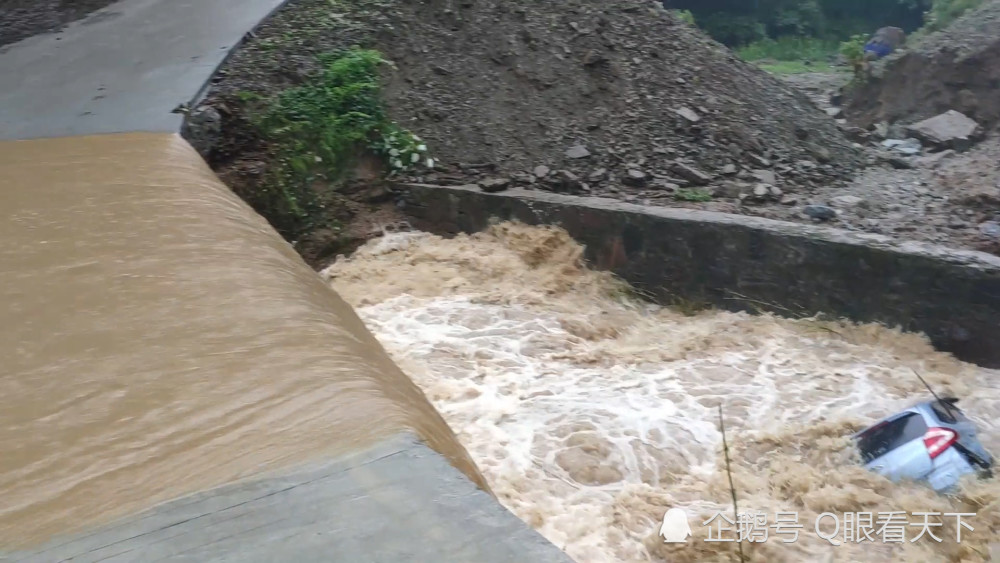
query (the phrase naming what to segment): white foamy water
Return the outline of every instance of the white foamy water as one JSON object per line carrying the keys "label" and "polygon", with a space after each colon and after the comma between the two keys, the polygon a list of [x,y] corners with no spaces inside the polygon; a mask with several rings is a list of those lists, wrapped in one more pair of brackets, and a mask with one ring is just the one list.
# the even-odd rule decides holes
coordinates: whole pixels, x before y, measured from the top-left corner
{"label": "white foamy water", "polygon": [[[579,248],[560,231],[502,224],[488,233],[448,241],[420,233],[390,235],[326,271],[336,289],[349,300],[400,365],[426,393],[464,443],[503,504],[579,562],[730,560],[733,544],[704,543],[708,528],[697,525],[719,510],[732,512],[727,482],[721,469],[717,406],[723,405],[742,509],[797,511],[808,529],[819,512],[909,510],[965,511],[982,513],[976,532],[964,532],[962,543],[830,547],[806,531],[794,545],[775,540],[747,548],[754,561],[895,560],[903,555],[923,561],[974,560],[996,534],[998,491],[995,480],[971,484],[960,496],[947,500],[917,484],[894,485],[857,467],[845,437],[862,425],[925,397],[914,369],[942,390],[962,397],[962,405],[978,423],[988,448],[997,451],[995,414],[1000,413],[999,374],[964,364],[933,351],[922,338],[878,327],[711,312],[691,316],[637,302],[624,294],[619,283],[580,267]],[[656,535],[664,511],[683,507],[691,517],[694,539],[687,545],[664,545]]]}

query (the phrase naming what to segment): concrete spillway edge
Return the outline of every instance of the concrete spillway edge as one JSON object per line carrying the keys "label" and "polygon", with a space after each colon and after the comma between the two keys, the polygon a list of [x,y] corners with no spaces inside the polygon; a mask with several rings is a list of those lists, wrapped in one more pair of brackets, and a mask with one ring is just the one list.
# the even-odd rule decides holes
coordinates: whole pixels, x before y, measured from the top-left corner
{"label": "concrete spillway edge", "polygon": [[825,314],[861,322],[873,322],[926,334],[935,346],[961,359],[989,367],[1000,367],[1000,283],[1000,257],[915,242],[897,242],[887,237],[753,217],[683,209],[641,206],[612,200],[515,189],[498,193],[486,193],[474,186],[441,186],[405,184],[397,186],[405,210],[417,228],[445,235],[478,232],[497,219],[561,226],[586,248],[586,257],[595,267],[611,271],[662,303],[671,304],[677,299],[731,310],[766,311],[788,317],[806,317]]}
{"label": "concrete spillway edge", "polygon": [[185,497],[75,538],[60,540],[35,551],[9,555],[6,560],[21,563],[38,563],[69,560],[85,563],[150,561],[333,562],[365,562],[572,563],[568,557],[476,486],[438,454],[411,435],[403,434],[352,455],[278,474]]}

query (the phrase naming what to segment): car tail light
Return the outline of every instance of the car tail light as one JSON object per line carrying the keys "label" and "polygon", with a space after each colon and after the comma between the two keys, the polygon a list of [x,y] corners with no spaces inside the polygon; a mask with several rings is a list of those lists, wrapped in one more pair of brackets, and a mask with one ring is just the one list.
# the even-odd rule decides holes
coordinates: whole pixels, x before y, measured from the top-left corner
{"label": "car tail light", "polygon": [[958,437],[957,433],[951,430],[943,428],[929,428],[923,438],[925,446],[931,459],[935,458],[956,442]]}

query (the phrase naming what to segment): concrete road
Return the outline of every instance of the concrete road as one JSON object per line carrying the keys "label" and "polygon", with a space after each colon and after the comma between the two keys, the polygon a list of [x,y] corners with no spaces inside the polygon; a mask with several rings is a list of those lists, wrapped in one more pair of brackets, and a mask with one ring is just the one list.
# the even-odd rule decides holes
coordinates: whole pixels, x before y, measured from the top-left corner
{"label": "concrete road", "polygon": [[38,35],[0,49],[0,139],[19,139],[133,131],[178,131],[183,118],[170,110],[195,98],[240,39],[286,0],[122,0],[73,24],[60,33]]}

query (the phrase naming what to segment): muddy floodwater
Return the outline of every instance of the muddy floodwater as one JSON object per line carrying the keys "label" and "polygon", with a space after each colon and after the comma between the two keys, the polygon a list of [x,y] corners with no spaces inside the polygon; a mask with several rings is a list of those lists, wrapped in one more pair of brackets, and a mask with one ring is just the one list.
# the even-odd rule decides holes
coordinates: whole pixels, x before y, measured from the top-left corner
{"label": "muddy floodwater", "polygon": [[[760,511],[774,525],[778,512],[796,513],[802,528],[795,541],[772,530],[767,541],[743,545],[753,561],[985,561],[1000,526],[1000,487],[995,480],[967,482],[959,494],[945,498],[916,483],[894,484],[859,467],[846,437],[874,420],[928,396],[914,370],[942,393],[957,395],[990,451],[1000,452],[1000,373],[962,363],[933,350],[924,338],[880,327],[708,311],[691,316],[637,302],[616,280],[580,267],[580,249],[562,231],[503,224],[487,233],[447,240],[420,233],[397,233],[378,240],[323,272],[335,289],[351,303],[401,367],[421,387],[456,432],[503,503],[580,563],[667,561],[734,561],[735,543],[704,542],[718,528],[699,524],[732,507],[721,454],[716,405],[723,404],[741,512]],[[972,513],[958,543],[955,517],[937,517],[939,543],[906,526],[903,543],[886,542],[875,531],[870,542],[844,541],[845,513],[883,513],[905,511],[907,524],[923,521],[915,512]],[[688,544],[667,544],[657,535],[665,510],[680,507],[688,513],[693,535]],[[824,511],[838,515],[837,547],[819,538],[813,523]],[[834,525],[828,516],[820,530],[829,537]]]}
{"label": "muddy floodwater", "polygon": [[191,492],[365,447],[386,436],[411,429],[477,481],[482,479],[443,420],[392,361],[349,306],[329,288],[262,219],[217,180],[193,149],[175,135],[132,134],[0,143],[0,413],[0,553],[94,526]]}

